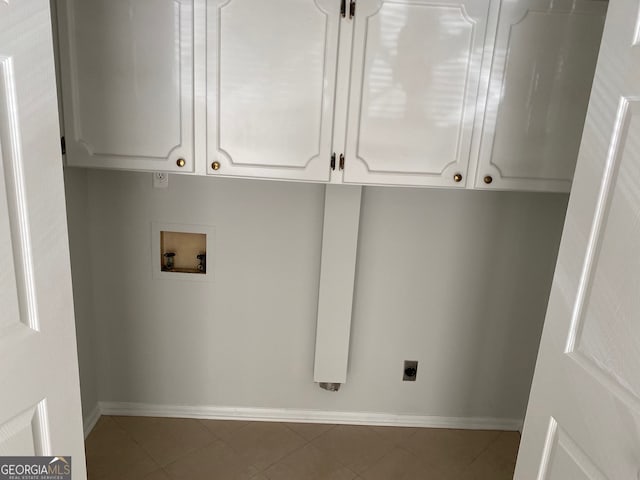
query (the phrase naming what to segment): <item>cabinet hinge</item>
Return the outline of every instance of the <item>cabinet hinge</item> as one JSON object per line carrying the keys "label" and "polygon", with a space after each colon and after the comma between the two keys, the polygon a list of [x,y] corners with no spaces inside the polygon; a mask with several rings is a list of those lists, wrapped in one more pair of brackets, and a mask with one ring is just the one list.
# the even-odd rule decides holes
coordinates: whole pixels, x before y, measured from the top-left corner
{"label": "cabinet hinge", "polygon": [[64,156],[66,153],[66,143],[65,138],[63,135],[60,140],[61,146],[61,152]]}
{"label": "cabinet hinge", "polygon": [[330,161],[330,167],[333,172],[335,170],[336,162],[336,154],[334,153],[332,153]]}
{"label": "cabinet hinge", "polygon": [[345,159],[344,154],[340,154],[339,161],[339,168],[340,170],[344,170]]}
{"label": "cabinet hinge", "polygon": [[350,3],[350,18],[352,18],[355,16],[356,6],[356,2],[355,0],[351,0]]}
{"label": "cabinet hinge", "polygon": [[341,17],[344,18],[346,17],[346,0],[341,0],[340,13]]}

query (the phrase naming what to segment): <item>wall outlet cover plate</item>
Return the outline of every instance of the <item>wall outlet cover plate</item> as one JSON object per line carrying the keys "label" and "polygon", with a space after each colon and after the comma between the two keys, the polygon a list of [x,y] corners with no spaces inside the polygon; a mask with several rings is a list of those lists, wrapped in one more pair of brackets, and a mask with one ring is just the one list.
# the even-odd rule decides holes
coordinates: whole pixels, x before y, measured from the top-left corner
{"label": "wall outlet cover plate", "polygon": [[403,377],[403,381],[416,381],[417,375],[418,361],[406,360],[404,362]]}

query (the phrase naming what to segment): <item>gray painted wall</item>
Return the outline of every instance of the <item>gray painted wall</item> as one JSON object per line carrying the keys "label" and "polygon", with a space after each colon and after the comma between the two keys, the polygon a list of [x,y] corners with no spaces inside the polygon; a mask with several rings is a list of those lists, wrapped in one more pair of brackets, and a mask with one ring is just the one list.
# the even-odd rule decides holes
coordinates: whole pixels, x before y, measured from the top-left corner
{"label": "gray painted wall", "polygon": [[[567,195],[366,187],[363,194],[348,381],[337,394],[320,390],[312,379],[324,192],[323,185],[250,180],[218,179],[171,175],[168,190],[153,190],[151,174],[123,172],[67,170],[69,217],[83,394],[84,403],[95,401],[95,389],[100,400],[175,405],[203,405],[309,409],[462,417],[520,418],[524,416],[567,200]],[[155,222],[214,225],[216,229],[216,252],[208,258],[215,272],[215,283],[152,279],[151,266],[151,224]],[[403,359],[420,361],[417,383],[401,382]]]}
{"label": "gray painted wall", "polygon": [[93,309],[93,298],[91,264],[91,252],[88,240],[89,236],[88,186],[87,171],[82,169],[65,169],[64,174],[67,214],[74,299],[74,307],[76,318],[76,331],[81,390],[83,418],[87,418],[97,405],[98,399],[98,382],[96,364],[98,359],[94,350],[95,329]]}

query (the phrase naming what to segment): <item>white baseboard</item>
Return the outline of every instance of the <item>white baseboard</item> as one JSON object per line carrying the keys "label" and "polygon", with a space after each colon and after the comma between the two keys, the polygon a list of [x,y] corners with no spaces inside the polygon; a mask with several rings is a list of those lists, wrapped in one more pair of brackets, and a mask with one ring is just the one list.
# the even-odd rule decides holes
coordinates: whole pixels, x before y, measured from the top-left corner
{"label": "white baseboard", "polygon": [[201,406],[160,405],[137,403],[113,402],[99,402],[99,412],[104,415],[144,416],[205,419],[287,422],[365,425],[464,429],[479,430],[521,431],[523,423],[522,419],[474,417],[449,417],[402,415],[362,412],[339,412],[312,410]]}
{"label": "white baseboard", "polygon": [[98,402],[93,410],[89,414],[86,418],[83,419],[84,435],[85,440],[93,429],[100,418],[102,413],[100,408],[100,404]]}

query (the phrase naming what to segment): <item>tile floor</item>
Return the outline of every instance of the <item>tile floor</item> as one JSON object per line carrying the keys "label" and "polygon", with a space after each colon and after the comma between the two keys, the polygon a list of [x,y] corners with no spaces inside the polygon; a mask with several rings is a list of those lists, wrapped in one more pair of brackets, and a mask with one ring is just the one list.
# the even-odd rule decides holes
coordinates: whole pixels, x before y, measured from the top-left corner
{"label": "tile floor", "polygon": [[258,422],[103,416],[87,439],[86,446],[89,480],[363,480],[512,480],[520,435],[514,432],[454,430]]}

